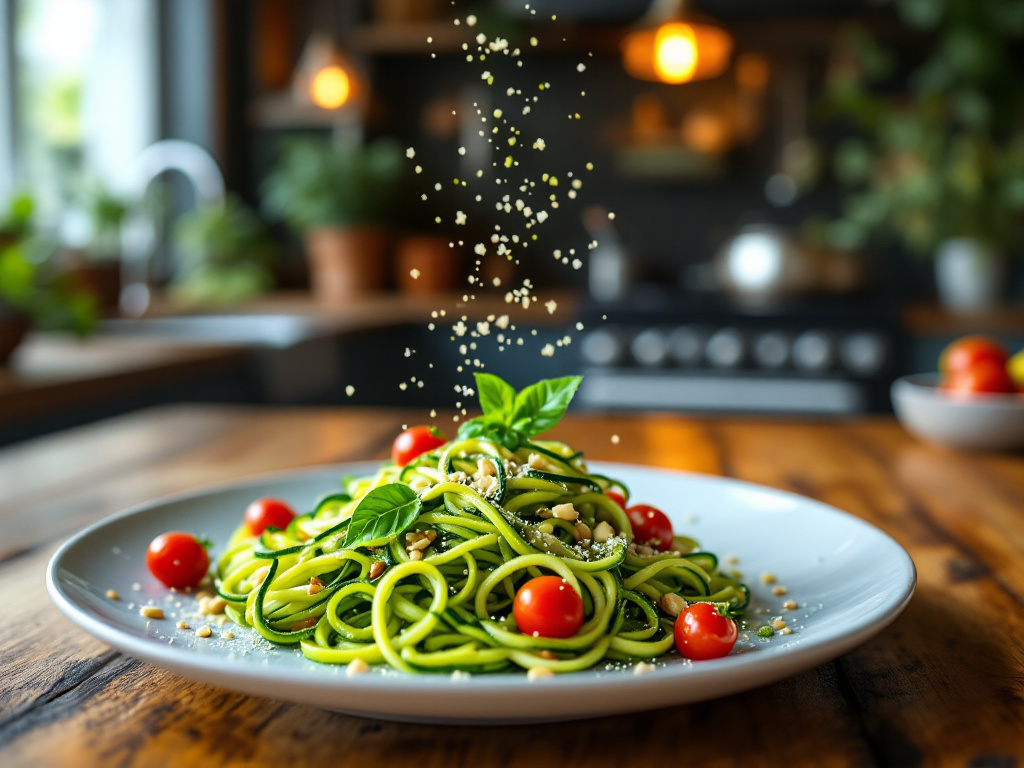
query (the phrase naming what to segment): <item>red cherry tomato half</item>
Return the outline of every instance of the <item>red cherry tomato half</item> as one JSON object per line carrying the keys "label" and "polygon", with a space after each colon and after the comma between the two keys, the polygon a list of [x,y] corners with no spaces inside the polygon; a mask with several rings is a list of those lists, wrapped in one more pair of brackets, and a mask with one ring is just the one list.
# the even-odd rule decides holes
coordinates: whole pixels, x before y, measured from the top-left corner
{"label": "red cherry tomato half", "polygon": [[180,532],[168,532],[156,537],[149,546],[147,552],[147,566],[152,575],[167,587],[181,589],[197,586],[207,574],[209,567],[209,556],[204,546],[191,534]]}
{"label": "red cherry tomato half", "polygon": [[557,576],[540,576],[532,579],[524,584],[518,591],[514,599],[513,610],[515,621],[521,632],[530,635],[551,638],[569,638],[578,631],[584,620],[584,609],[581,597],[569,583]]}
{"label": "red cherry tomato half", "polygon": [[606,490],[603,494],[617,503],[622,509],[626,509],[626,497],[621,493],[614,490]]}
{"label": "red cherry tomato half", "polygon": [[433,427],[423,426],[415,426],[405,430],[396,437],[392,447],[391,458],[396,466],[404,466],[417,457],[442,445],[446,442],[445,436],[440,431]]}
{"label": "red cherry tomato half", "polygon": [[952,374],[971,369],[984,360],[1005,368],[1009,356],[1004,346],[997,341],[985,336],[973,335],[963,337],[949,344],[940,355],[939,368],[942,373]]}
{"label": "red cherry tomato half", "polygon": [[655,507],[641,504],[630,507],[626,511],[632,527],[635,542],[653,547],[661,551],[667,551],[672,548],[673,540],[673,529],[670,521],[664,513]]}
{"label": "red cherry tomato half", "polygon": [[245,511],[244,520],[254,535],[259,536],[270,526],[284,531],[295,517],[295,513],[285,502],[270,498],[261,498],[251,503]]}
{"label": "red cherry tomato half", "polygon": [[677,617],[674,626],[674,636],[677,649],[684,657],[694,660],[719,658],[729,654],[737,640],[738,630],[734,621],[721,615],[712,603],[693,603]]}
{"label": "red cherry tomato half", "polygon": [[969,368],[956,371],[948,375],[942,384],[941,388],[957,396],[980,393],[993,394],[1011,394],[1016,392],[1016,388],[1004,365],[985,359],[975,363]]}

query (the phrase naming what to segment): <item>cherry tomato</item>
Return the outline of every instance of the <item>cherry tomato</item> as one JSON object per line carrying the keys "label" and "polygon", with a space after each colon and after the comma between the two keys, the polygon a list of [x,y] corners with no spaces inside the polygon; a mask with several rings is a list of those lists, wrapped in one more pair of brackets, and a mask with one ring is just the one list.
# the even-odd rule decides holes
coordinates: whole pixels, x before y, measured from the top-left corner
{"label": "cherry tomato", "polygon": [[721,615],[712,603],[693,603],[677,617],[674,626],[674,636],[677,649],[684,657],[694,660],[719,658],[729,654],[737,640],[738,630],[734,621]]}
{"label": "cherry tomato", "polygon": [[970,368],[956,371],[947,376],[940,387],[955,396],[967,396],[978,393],[997,394],[1011,394],[1016,392],[1016,387],[1004,365],[987,359],[976,361]]}
{"label": "cherry tomato", "polygon": [[626,509],[626,497],[621,493],[614,490],[606,490],[603,494],[617,503],[622,509]]}
{"label": "cherry tomato", "polygon": [[191,534],[180,532],[168,532],[156,537],[150,544],[147,551],[147,565],[152,575],[168,587],[182,589],[198,585],[206,575],[209,568],[209,556],[204,546]]}
{"label": "cherry tomato", "polygon": [[415,426],[405,430],[398,435],[393,444],[391,455],[392,460],[396,466],[404,466],[417,457],[442,445],[446,442],[445,436],[434,427],[422,426]]}
{"label": "cherry tomato", "polygon": [[640,544],[645,544],[661,551],[666,551],[672,549],[673,539],[673,531],[671,523],[667,516],[658,509],[652,506],[640,504],[629,508],[626,512],[632,526],[634,541]]}
{"label": "cherry tomato", "polygon": [[1004,369],[1008,360],[1008,355],[1004,346],[997,341],[985,336],[974,335],[963,337],[953,342],[945,348],[940,357],[939,368],[942,373],[952,374],[971,369],[977,364],[986,361],[996,364]]}
{"label": "cherry tomato", "polygon": [[270,498],[261,498],[251,503],[245,511],[244,519],[253,535],[259,536],[270,526],[284,531],[295,517],[295,513],[285,502]]}
{"label": "cherry tomato", "polygon": [[540,576],[532,579],[524,584],[518,591],[515,597],[513,607],[514,618],[520,631],[530,635],[551,638],[569,638],[578,631],[584,620],[584,609],[582,599],[572,586],[562,578],[555,576]]}

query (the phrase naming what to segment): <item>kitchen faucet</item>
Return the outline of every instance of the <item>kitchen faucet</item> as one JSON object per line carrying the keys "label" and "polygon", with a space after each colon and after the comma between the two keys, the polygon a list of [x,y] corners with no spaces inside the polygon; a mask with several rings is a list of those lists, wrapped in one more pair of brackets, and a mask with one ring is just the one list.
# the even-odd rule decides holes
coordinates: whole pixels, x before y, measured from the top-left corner
{"label": "kitchen faucet", "polygon": [[[133,170],[129,194],[132,199],[142,200],[153,180],[169,171],[177,171],[190,182],[197,207],[224,205],[225,198],[225,182],[216,161],[205,149],[193,143],[180,140],[164,140],[152,144],[140,153]],[[151,217],[137,213],[128,217],[122,227],[123,252],[121,274],[120,310],[128,317],[141,317],[150,305],[152,297],[150,282],[151,261],[156,251],[156,227]]]}

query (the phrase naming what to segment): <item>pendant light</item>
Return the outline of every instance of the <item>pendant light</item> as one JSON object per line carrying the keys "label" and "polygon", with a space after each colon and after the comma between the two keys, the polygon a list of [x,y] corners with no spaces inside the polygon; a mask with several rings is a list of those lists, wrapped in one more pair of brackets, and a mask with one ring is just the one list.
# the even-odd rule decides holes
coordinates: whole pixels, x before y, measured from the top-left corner
{"label": "pendant light", "polygon": [[311,104],[326,110],[338,110],[362,101],[364,87],[360,71],[341,51],[330,36],[322,32],[314,32],[310,37],[300,57],[292,82],[292,94],[296,102],[307,105]]}
{"label": "pendant light", "polygon": [[715,77],[723,73],[728,67],[734,41],[729,33],[707,18],[687,10],[687,0],[655,0],[646,14],[622,42],[623,65],[627,72],[638,79],[677,84]]}

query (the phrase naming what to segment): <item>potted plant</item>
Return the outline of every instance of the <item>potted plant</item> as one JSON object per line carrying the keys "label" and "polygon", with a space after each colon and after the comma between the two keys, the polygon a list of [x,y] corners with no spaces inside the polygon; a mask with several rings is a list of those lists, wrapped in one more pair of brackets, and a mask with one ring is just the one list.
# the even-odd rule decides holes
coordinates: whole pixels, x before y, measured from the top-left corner
{"label": "potted plant", "polygon": [[116,307],[120,296],[121,274],[121,227],[129,208],[127,202],[99,184],[88,190],[83,200],[83,207],[88,219],[88,239],[83,247],[65,249],[63,256],[63,266],[76,286],[82,290],[93,294],[102,308],[109,309]]}
{"label": "potted plant", "polygon": [[44,242],[32,235],[31,226],[32,203],[30,198],[18,197],[13,200],[8,215],[0,225],[0,366],[6,365],[15,350],[31,327],[47,330],[73,331],[84,337],[95,329],[97,317],[94,297],[75,287],[66,275],[56,275],[45,269],[50,249]]}
{"label": "potted plant", "polygon": [[180,266],[172,284],[172,295],[188,303],[201,304],[229,304],[241,302],[267,290],[273,285],[272,266],[276,253],[263,223],[256,214],[235,196],[229,195],[223,205],[200,208],[181,217],[174,227],[174,242]]}
{"label": "potted plant", "polygon": [[283,147],[279,163],[266,180],[264,186],[264,204],[267,210],[303,235],[309,262],[314,295],[321,301],[338,301],[360,296],[383,288],[386,272],[387,231],[383,227],[401,175],[401,152],[395,143],[385,140],[363,147],[338,148],[325,141],[305,139],[288,142]]}
{"label": "potted plant", "polygon": [[906,22],[936,37],[933,53],[910,71],[906,93],[891,93],[897,58],[859,30],[847,35],[830,72],[825,109],[855,130],[838,144],[835,160],[836,177],[846,189],[842,217],[830,227],[835,246],[856,249],[881,232],[895,237],[910,252],[934,257],[939,300],[951,310],[976,310],[998,303],[1005,289],[1005,259],[1018,243],[1024,211],[1024,114],[1019,106],[1024,100],[1024,83],[1010,53],[1011,42],[1024,36],[1024,14],[997,0],[898,0],[895,5]]}

